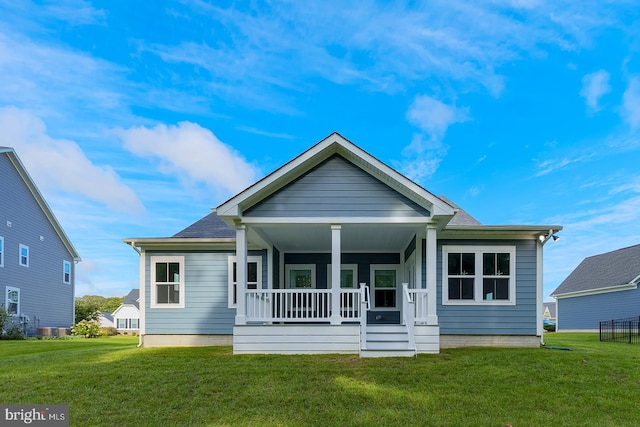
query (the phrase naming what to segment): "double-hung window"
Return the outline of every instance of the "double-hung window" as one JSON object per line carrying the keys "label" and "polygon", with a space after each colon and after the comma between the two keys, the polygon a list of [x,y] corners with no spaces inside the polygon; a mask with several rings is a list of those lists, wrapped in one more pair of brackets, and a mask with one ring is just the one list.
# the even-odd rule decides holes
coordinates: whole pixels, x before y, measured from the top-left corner
{"label": "double-hung window", "polygon": [[71,282],[71,262],[67,261],[63,261],[63,283],[66,284],[70,284]]}
{"label": "double-hung window", "polygon": [[[262,289],[262,256],[247,256],[247,285],[246,289]],[[236,256],[228,256],[228,308],[234,308],[237,306],[237,269]]]}
{"label": "double-hung window", "polygon": [[25,267],[29,267],[29,247],[25,245],[21,244],[19,246],[19,263],[20,265]]}
{"label": "double-hung window", "polygon": [[151,275],[150,273],[151,287],[150,291],[151,297],[150,304],[151,308],[184,308],[185,302],[184,257],[180,256],[155,257],[150,257]]}
{"label": "double-hung window", "polygon": [[20,290],[21,289],[7,286],[6,288],[5,303],[6,310],[8,314],[13,315],[18,315],[20,312]]}
{"label": "double-hung window", "polygon": [[463,305],[468,304],[491,305],[514,305],[516,300],[515,273],[515,265],[516,251],[514,246],[443,246],[443,305]]}

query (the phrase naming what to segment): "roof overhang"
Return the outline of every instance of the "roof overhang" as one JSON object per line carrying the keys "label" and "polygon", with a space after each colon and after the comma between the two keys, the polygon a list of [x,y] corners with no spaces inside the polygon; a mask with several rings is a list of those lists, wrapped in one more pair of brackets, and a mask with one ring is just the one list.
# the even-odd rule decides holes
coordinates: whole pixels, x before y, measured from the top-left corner
{"label": "roof overhang", "polygon": [[638,276],[632,280],[628,283],[624,284],[591,289],[557,294],[554,293],[549,296],[559,299],[600,294],[637,289],[638,285],[640,282],[640,276]]}
{"label": "roof overhang", "polygon": [[218,250],[229,249],[235,250],[236,242],[236,238],[182,238],[164,237],[162,238],[129,238],[123,239],[123,242],[133,247],[136,251],[143,250],[197,250],[214,249]]}
{"label": "roof overhang", "polygon": [[9,147],[0,147],[0,153],[5,153],[24,182],[59,237],[75,262],[80,262],[81,258],[55,216],[53,212],[40,192],[17,155],[13,149]]}
{"label": "roof overhang", "polygon": [[438,233],[438,239],[538,239],[542,236],[546,236],[550,233],[552,234],[562,230],[562,226],[556,225],[543,225],[539,226],[521,225],[458,225],[456,226],[447,226]]}
{"label": "roof overhang", "polygon": [[232,227],[236,221],[242,221],[244,211],[287,185],[334,155],[339,155],[414,202],[428,210],[431,214],[431,219],[439,222],[443,226],[453,217],[455,210],[452,206],[355,145],[337,133],[334,133],[264,178],[216,208],[216,213]]}

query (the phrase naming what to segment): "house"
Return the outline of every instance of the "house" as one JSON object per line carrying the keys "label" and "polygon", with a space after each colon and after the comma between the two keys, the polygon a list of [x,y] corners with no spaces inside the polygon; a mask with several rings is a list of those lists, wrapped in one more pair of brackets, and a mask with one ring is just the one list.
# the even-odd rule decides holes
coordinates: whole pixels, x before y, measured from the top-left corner
{"label": "house", "polygon": [[543,318],[548,320],[555,321],[557,317],[556,316],[556,302],[543,302],[543,307],[544,311],[543,314]]}
{"label": "house", "polygon": [[640,244],[585,258],[558,287],[551,296],[557,299],[557,331],[599,331],[599,321],[619,319],[640,316],[640,290],[638,286],[640,279]]}
{"label": "house", "polygon": [[74,322],[74,306],[75,264],[80,261],[80,257],[41,194],[14,150],[8,147],[0,147],[0,180],[2,184],[0,208],[0,289],[3,293],[0,303],[18,321],[25,323],[25,330],[29,333],[36,333],[38,328],[69,328]]}
{"label": "house", "polygon": [[220,205],[210,214],[169,238],[124,238],[140,255],[141,339],[146,347],[185,345],[233,345],[233,353],[354,353],[363,356],[409,355],[438,352],[444,347],[489,345],[538,347],[542,332],[542,247],[561,226],[503,225],[483,225],[445,198],[437,197],[338,134],[334,133],[253,185]]}
{"label": "house", "polygon": [[113,321],[115,326],[119,332],[138,332],[139,328],[139,321],[140,317],[139,310],[139,289],[133,289],[125,296],[121,304],[113,313]]}
{"label": "house", "polygon": [[100,324],[100,327],[104,328],[115,327],[114,318],[113,319],[113,314],[108,312],[100,312],[99,317],[98,315],[98,320]]}

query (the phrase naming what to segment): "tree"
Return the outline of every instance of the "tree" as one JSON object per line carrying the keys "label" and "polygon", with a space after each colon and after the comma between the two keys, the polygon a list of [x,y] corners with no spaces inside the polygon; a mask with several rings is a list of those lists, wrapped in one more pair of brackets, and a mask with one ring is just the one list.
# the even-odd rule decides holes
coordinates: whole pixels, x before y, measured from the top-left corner
{"label": "tree", "polygon": [[76,312],[75,319],[75,323],[79,323],[83,320],[98,320],[100,312],[114,312],[120,305],[124,297],[111,297],[107,298],[102,296],[94,295],[86,295],[75,299],[75,308]]}

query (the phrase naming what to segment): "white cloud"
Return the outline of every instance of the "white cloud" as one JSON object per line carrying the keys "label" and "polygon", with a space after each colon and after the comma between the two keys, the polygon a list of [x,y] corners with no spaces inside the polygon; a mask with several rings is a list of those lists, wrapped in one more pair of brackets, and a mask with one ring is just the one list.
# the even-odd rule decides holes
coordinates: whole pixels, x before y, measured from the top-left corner
{"label": "white cloud", "polygon": [[257,169],[247,161],[231,147],[223,143],[209,130],[202,127],[197,124],[185,121],[171,126],[160,124],[152,128],[140,127],[117,131],[118,136],[124,141],[125,148],[137,156],[159,161],[159,171],[165,174],[176,174],[195,183],[203,183],[210,187],[228,195],[237,193],[254,182],[257,175]]}
{"label": "white cloud", "polygon": [[612,91],[609,82],[610,74],[604,70],[599,70],[595,72],[585,75],[582,80],[583,86],[579,94],[585,98],[587,106],[592,110],[597,111],[601,108],[599,104],[601,97]]}
{"label": "white cloud", "polygon": [[623,116],[627,123],[634,129],[638,128],[640,125],[640,78],[638,77],[631,78],[628,86],[623,95]]}
{"label": "white cloud", "polygon": [[144,207],[133,190],[123,183],[120,177],[111,166],[103,166],[97,165],[87,158],[81,147],[74,141],[53,138],[48,135],[45,123],[39,118],[29,112],[12,107],[0,108],[0,145],[13,147],[36,183],[43,192],[61,192],[78,194],[103,204],[113,211],[139,213],[144,211]]}
{"label": "white cloud", "polygon": [[452,124],[467,121],[468,119],[468,108],[458,108],[453,105],[448,105],[434,98],[427,95],[418,95],[414,99],[407,113],[407,118],[409,122],[429,134],[432,140],[441,141],[444,137],[447,130]]}

